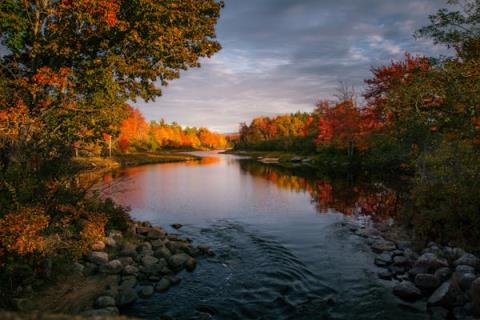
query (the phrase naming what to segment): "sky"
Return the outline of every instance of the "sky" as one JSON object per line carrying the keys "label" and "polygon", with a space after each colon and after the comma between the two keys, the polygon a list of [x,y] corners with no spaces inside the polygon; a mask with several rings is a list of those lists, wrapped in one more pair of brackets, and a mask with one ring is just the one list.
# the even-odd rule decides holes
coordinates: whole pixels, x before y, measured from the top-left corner
{"label": "sky", "polygon": [[446,0],[226,0],[217,29],[217,37],[224,49],[211,58],[201,60],[202,67],[182,72],[180,79],[172,81],[163,91],[163,96],[153,102],[136,104],[148,120],[164,119],[169,122],[175,121],[185,126],[205,127],[220,132],[237,132],[240,122],[250,122],[255,116],[271,116],[299,111],[312,111],[319,99],[331,99],[341,82],[354,86],[359,94],[363,91],[363,80],[369,77],[371,67],[389,63],[393,59],[401,59],[405,51],[433,56],[443,53],[443,48],[434,46],[429,40],[415,40],[413,34],[418,28],[428,23],[428,15],[445,6]]}

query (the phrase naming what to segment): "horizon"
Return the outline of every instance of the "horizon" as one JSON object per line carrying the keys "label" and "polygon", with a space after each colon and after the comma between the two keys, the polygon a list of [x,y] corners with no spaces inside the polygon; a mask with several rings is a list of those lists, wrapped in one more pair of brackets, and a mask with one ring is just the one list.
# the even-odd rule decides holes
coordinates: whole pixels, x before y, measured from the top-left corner
{"label": "horizon", "polygon": [[252,118],[260,116],[273,116],[298,112],[311,112],[319,100],[332,98],[340,82],[354,86],[358,94],[362,92],[363,80],[369,77],[371,68],[402,58],[405,52],[433,57],[446,51],[442,46],[434,46],[430,40],[414,40],[413,33],[428,22],[428,15],[445,6],[447,1],[427,1],[409,0],[401,2],[390,0],[371,0],[359,2],[350,0],[328,1],[299,0],[265,0],[260,3],[253,0],[237,1],[227,0],[217,27],[218,40],[224,48],[211,58],[202,60],[202,66],[182,73],[180,78],[171,82],[168,87],[163,87],[163,96],[150,103],[141,102],[132,104],[140,109],[148,121],[163,119],[168,123],[176,122],[185,127],[204,127],[219,133],[237,133],[240,122],[249,122]]}

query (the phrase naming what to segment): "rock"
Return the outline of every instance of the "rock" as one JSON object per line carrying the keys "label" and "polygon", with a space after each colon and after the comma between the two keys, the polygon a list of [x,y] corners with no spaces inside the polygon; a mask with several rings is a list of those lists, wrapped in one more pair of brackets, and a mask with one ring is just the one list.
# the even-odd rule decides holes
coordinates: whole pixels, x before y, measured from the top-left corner
{"label": "rock", "polygon": [[396,245],[394,242],[385,240],[377,240],[371,246],[373,251],[377,253],[381,253],[387,251],[393,251],[396,249]]}
{"label": "rock", "polygon": [[422,290],[428,292],[432,292],[439,287],[440,283],[439,279],[434,275],[430,274],[424,274],[420,273],[422,274],[417,274],[415,278],[415,285]]}
{"label": "rock", "polygon": [[428,300],[428,305],[433,306],[440,306],[449,308],[459,304],[459,296],[464,296],[460,288],[453,282],[449,280],[445,282],[432,294]]}
{"label": "rock", "polygon": [[150,242],[143,242],[143,243],[137,246],[136,250],[140,253],[151,252],[152,250],[152,246]]}
{"label": "rock", "polygon": [[164,277],[156,284],[155,289],[158,292],[163,292],[169,289],[170,285],[170,280],[165,277]]}
{"label": "rock", "polygon": [[157,240],[155,240],[151,241],[152,249],[155,250],[159,248],[164,247],[164,245],[165,245],[163,240],[159,239]]}
{"label": "rock", "polygon": [[72,269],[73,273],[78,274],[83,274],[84,270],[85,270],[85,266],[77,262],[76,262],[72,265]]}
{"label": "rock", "polygon": [[146,267],[148,268],[158,263],[159,261],[160,260],[152,256],[144,256],[142,259],[142,264]]}
{"label": "rock", "polygon": [[146,234],[147,239],[152,240],[164,239],[166,236],[166,234],[162,229],[158,228],[154,228],[150,230],[147,235]]}
{"label": "rock", "polygon": [[13,299],[15,306],[16,310],[22,312],[31,312],[35,310],[36,308],[36,306],[34,302],[29,299],[23,298]]}
{"label": "rock", "polygon": [[451,271],[448,267],[444,267],[437,270],[434,275],[438,279],[440,283],[442,283],[448,280],[452,272]]}
{"label": "rock", "polygon": [[133,258],[132,257],[124,256],[123,257],[119,257],[118,260],[121,261],[122,265],[127,266],[136,264],[135,263],[135,262]]}
{"label": "rock", "polygon": [[136,267],[132,265],[127,265],[123,270],[123,274],[126,275],[137,275],[139,271],[140,270]]}
{"label": "rock", "polygon": [[104,242],[102,241],[98,241],[93,244],[91,249],[94,251],[100,251],[104,250],[106,246]]}
{"label": "rock", "polygon": [[400,275],[404,274],[406,272],[406,268],[404,266],[392,265],[389,269],[392,273],[393,274],[397,276]]}
{"label": "rock", "polygon": [[48,258],[43,260],[42,261],[40,264],[40,276],[44,279],[50,279],[52,274],[52,270],[53,266],[52,259]]}
{"label": "rock", "polygon": [[196,267],[197,262],[195,258],[189,258],[185,263],[185,267],[187,271],[192,272]]}
{"label": "rock", "polygon": [[139,235],[141,235],[145,236],[149,233],[151,229],[150,227],[140,226],[136,226],[135,232]]}
{"label": "rock", "polygon": [[138,298],[138,296],[136,292],[133,288],[122,288],[119,292],[117,299],[117,306],[122,307],[124,307],[133,304]]}
{"label": "rock", "polygon": [[88,258],[90,262],[100,265],[108,263],[109,259],[108,254],[104,252],[91,252]]}
{"label": "rock", "polygon": [[112,237],[108,237],[105,239],[105,243],[108,247],[112,248],[116,248],[117,246],[116,240]]}
{"label": "rock", "polygon": [[136,247],[132,244],[128,242],[124,244],[121,251],[119,252],[119,256],[124,257],[130,257],[134,259],[138,256],[137,255]]}
{"label": "rock", "polygon": [[458,273],[463,273],[461,274],[470,273],[475,273],[475,268],[468,265],[458,265],[457,267],[456,265],[455,272]]}
{"label": "rock", "polygon": [[445,257],[450,261],[455,261],[457,260],[465,254],[465,252],[463,249],[459,248],[446,247],[444,250]]}
{"label": "rock", "polygon": [[112,230],[108,233],[108,237],[110,237],[114,239],[119,240],[123,238],[123,235],[121,231],[117,230]]}
{"label": "rock", "polygon": [[210,249],[208,245],[198,245],[197,248],[198,249],[200,253],[205,254],[209,254],[207,253],[211,250]]}
{"label": "rock", "polygon": [[383,271],[382,271],[378,273],[378,277],[383,280],[391,280],[393,276],[391,272],[387,270]]}
{"label": "rock", "polygon": [[150,265],[141,267],[140,271],[148,275],[148,276],[155,275],[166,272],[167,263],[165,259],[161,258],[163,259],[159,259],[157,263],[153,264],[148,264]]}
{"label": "rock", "polygon": [[470,290],[471,299],[472,303],[471,311],[474,316],[480,317],[480,276],[479,278],[475,279],[472,284]]}
{"label": "rock", "polygon": [[88,263],[85,263],[85,267],[83,273],[86,276],[90,276],[96,273],[98,269],[98,266],[95,264],[90,262],[86,262]]}
{"label": "rock", "polygon": [[172,286],[177,285],[183,280],[179,277],[174,275],[169,275],[171,276],[166,276],[167,278],[170,282]]}
{"label": "rock", "polygon": [[374,262],[375,264],[376,265],[380,267],[385,267],[391,264],[392,262],[392,255],[389,253],[382,253],[381,255],[377,255]]}
{"label": "rock", "polygon": [[415,301],[421,298],[421,292],[412,282],[406,281],[404,281],[394,286],[393,291],[394,295],[398,297],[403,300],[411,302],[411,301]]}
{"label": "rock", "polygon": [[154,256],[158,258],[164,258],[168,260],[172,255],[171,251],[166,247],[164,246],[162,247],[161,247],[155,251]]}
{"label": "rock", "polygon": [[183,227],[183,225],[181,224],[175,223],[177,224],[172,224],[171,227],[177,230]]}
{"label": "rock", "polygon": [[97,299],[95,302],[95,307],[99,309],[101,309],[109,307],[114,307],[116,306],[116,302],[115,299],[110,296],[102,296],[98,298]]}
{"label": "rock", "polygon": [[467,273],[469,272],[464,273],[456,271],[453,276],[453,279],[459,284],[460,288],[464,291],[468,291],[476,277],[474,273]]}
{"label": "rock", "polygon": [[169,265],[175,270],[181,270],[184,266],[187,261],[192,258],[188,255],[183,253],[172,255],[168,261]]}
{"label": "rock", "polygon": [[120,283],[120,288],[123,289],[135,288],[138,282],[136,277],[134,276],[123,277],[121,284]]}
{"label": "rock", "polygon": [[445,259],[441,259],[436,255],[432,253],[426,253],[422,255],[415,261],[414,267],[426,268],[428,271],[428,273],[433,273],[438,269],[445,267],[448,267],[448,263]]}
{"label": "rock", "polygon": [[454,262],[454,264],[455,266],[464,265],[470,266],[476,269],[480,269],[480,259],[472,254],[466,253],[465,254]]}
{"label": "rock", "polygon": [[409,270],[408,269],[408,273],[413,280],[415,278],[417,274],[422,274],[430,272],[428,271],[430,270],[426,267],[420,266],[415,266]]}
{"label": "rock", "polygon": [[101,269],[100,267],[101,272],[109,274],[118,274],[122,272],[123,268],[123,266],[120,260],[113,260],[101,266]]}
{"label": "rock", "polygon": [[171,241],[166,244],[166,245],[169,250],[173,253],[185,253],[187,254],[192,255],[193,247],[189,244],[182,241]]}
{"label": "rock", "polygon": [[139,291],[139,296],[142,298],[147,298],[151,297],[154,293],[154,287],[152,286],[143,286]]}
{"label": "rock", "polygon": [[400,256],[395,256],[393,259],[393,264],[396,266],[405,266],[409,264],[408,259],[406,257],[402,256],[398,255]]}

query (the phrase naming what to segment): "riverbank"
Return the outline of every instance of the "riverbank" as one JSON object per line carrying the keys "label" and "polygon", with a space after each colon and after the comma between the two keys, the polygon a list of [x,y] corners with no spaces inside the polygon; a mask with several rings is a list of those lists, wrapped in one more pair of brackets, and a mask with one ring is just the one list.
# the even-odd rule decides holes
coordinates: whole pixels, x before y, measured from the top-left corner
{"label": "riverbank", "polygon": [[[176,274],[184,270],[193,272],[201,256],[212,256],[213,252],[206,245],[192,245],[188,239],[183,239],[172,233],[167,233],[162,227],[155,227],[148,223],[131,222],[127,231],[123,232],[116,230],[110,230],[103,241],[98,241],[92,246],[91,251],[83,256],[79,261],[63,266],[63,272],[54,276],[50,273],[51,278],[49,284],[37,289],[28,284],[16,289],[17,294],[13,301],[17,310],[23,313],[61,314],[82,316],[86,318],[99,317],[114,317],[119,315],[122,309],[131,305],[140,299],[147,299],[157,293],[166,292],[170,287],[180,284],[181,278]],[[173,228],[182,228],[179,224]]]}
{"label": "riverbank", "polygon": [[433,319],[477,319],[480,315],[480,258],[473,254],[453,245],[442,246],[434,242],[425,243],[403,228],[388,221],[380,222],[374,222],[367,220],[351,219],[341,225],[357,236],[364,238],[376,256],[373,262],[379,269],[378,278],[389,283],[394,294],[404,303],[415,305],[431,315]]}
{"label": "riverbank", "polygon": [[229,150],[222,153],[248,157],[265,164],[272,164],[288,168],[302,166],[314,166],[316,162],[316,159],[314,155],[301,155],[293,153],[277,151],[251,151],[233,150]]}

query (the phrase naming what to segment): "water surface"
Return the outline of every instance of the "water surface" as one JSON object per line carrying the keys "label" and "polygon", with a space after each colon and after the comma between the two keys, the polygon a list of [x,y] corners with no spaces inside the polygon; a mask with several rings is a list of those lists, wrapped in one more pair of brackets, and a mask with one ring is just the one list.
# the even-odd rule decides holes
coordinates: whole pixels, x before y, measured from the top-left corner
{"label": "water surface", "polygon": [[192,239],[197,244],[208,244],[217,255],[213,258],[200,258],[197,269],[192,273],[182,272],[182,284],[151,299],[140,301],[125,313],[147,319],[159,319],[162,314],[181,319],[426,319],[422,304],[404,305],[391,294],[391,283],[379,280],[376,275],[377,270],[373,263],[374,256],[363,239],[351,233],[342,223],[353,216],[368,215],[375,219],[384,219],[396,204],[398,194],[381,183],[363,184],[346,179],[332,180],[315,177],[314,172],[289,172],[236,156],[213,153],[200,153],[206,158],[199,162],[152,165],[125,169],[106,177],[99,187],[103,196],[111,197],[120,204],[131,207],[133,218],[164,226],[178,222],[185,226],[178,231],[168,230]]}

